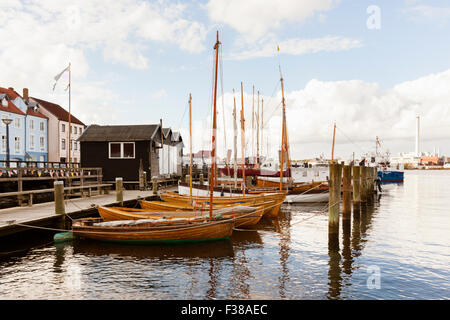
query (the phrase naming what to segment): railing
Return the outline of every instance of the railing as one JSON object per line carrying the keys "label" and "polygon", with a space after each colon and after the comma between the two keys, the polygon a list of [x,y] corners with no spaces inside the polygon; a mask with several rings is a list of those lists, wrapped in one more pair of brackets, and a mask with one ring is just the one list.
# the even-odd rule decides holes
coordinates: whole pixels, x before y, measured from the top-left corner
{"label": "railing", "polygon": [[[70,166],[68,163],[62,162],[37,161],[14,160],[0,160],[0,169],[15,168],[21,167],[34,168],[80,168],[80,163],[70,163]],[[8,164],[9,161],[9,166]]]}

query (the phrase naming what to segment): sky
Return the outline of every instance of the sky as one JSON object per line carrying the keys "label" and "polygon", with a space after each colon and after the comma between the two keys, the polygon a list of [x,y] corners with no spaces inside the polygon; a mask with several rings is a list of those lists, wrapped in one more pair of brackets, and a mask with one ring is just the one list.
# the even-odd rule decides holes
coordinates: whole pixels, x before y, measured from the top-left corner
{"label": "sky", "polygon": [[[330,159],[334,122],[336,127],[335,157],[350,158],[354,152],[356,157],[375,150],[375,138],[379,137],[383,150],[393,154],[415,151],[416,115],[421,117],[421,151],[450,155],[450,8],[449,1],[417,0],[376,1],[356,0],[238,0],[169,1],[123,0],[72,1],[52,0],[0,0],[0,87],[13,87],[19,94],[25,86],[32,96],[54,102],[68,109],[67,73],[62,76],[53,92],[54,77],[71,63],[71,112],[86,124],[154,124],[163,118],[163,126],[182,133],[187,153],[189,149],[188,96],[192,93],[192,117],[193,151],[211,148],[211,127],[214,47],[217,30],[221,41],[218,80],[217,112],[218,132],[218,155],[223,157],[226,149],[233,149],[233,88],[238,111],[241,107],[241,88],[242,81],[246,127],[246,155],[255,153],[256,138],[252,139],[251,118],[252,105],[257,111],[257,94],[259,90],[264,117],[261,154],[275,157],[281,143],[281,102],[280,69],[283,75],[291,159],[302,159],[323,156]],[[240,135],[237,148],[240,156]]]}

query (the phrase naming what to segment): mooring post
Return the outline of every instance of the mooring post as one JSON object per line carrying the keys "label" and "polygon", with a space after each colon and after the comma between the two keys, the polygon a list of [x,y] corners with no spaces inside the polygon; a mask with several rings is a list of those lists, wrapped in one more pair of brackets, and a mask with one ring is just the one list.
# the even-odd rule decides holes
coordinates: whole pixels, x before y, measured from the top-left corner
{"label": "mooring post", "polygon": [[116,177],[115,181],[116,197],[116,201],[121,203],[120,204],[122,207],[123,205],[123,178],[121,177]]}
{"label": "mooring post", "polygon": [[153,194],[156,195],[157,193],[158,188],[157,181],[157,177],[155,176],[153,177],[152,178],[152,184]]}
{"label": "mooring post", "polygon": [[361,193],[360,177],[361,167],[357,166],[353,166],[352,170],[353,172],[353,209],[354,213],[359,213],[360,211]]}
{"label": "mooring post", "polygon": [[200,185],[203,186],[204,184],[204,177],[203,173],[200,173],[199,177],[200,181]]}
{"label": "mooring post", "polygon": [[54,196],[55,210],[55,214],[59,214],[64,215],[65,213],[64,194],[64,182],[62,181],[55,181],[54,184]]}
{"label": "mooring post", "polygon": [[148,186],[147,176],[147,172],[145,171],[143,171],[144,188],[144,190],[147,190]]}
{"label": "mooring post", "polygon": [[329,234],[339,234],[339,215],[341,192],[341,184],[342,166],[338,164],[334,163],[330,164],[329,171],[329,175],[330,179],[329,184]]}
{"label": "mooring post", "polygon": [[185,175],[185,183],[189,184],[190,180],[190,175]]}
{"label": "mooring post", "polygon": [[343,219],[350,219],[351,215],[351,201],[352,187],[351,183],[352,175],[351,177],[352,171],[352,166],[345,165],[343,168],[343,191],[342,195],[343,205],[342,209]]}
{"label": "mooring post", "polygon": [[361,203],[363,203],[367,202],[367,166],[366,168],[363,164],[360,168],[360,199]]}

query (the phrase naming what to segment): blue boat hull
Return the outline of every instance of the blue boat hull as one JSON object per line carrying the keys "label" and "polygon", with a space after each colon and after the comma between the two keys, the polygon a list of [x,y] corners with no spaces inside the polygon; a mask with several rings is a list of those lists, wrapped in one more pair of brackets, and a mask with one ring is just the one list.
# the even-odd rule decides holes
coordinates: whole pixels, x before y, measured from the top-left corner
{"label": "blue boat hull", "polygon": [[381,180],[381,182],[403,182],[404,178],[404,173],[401,171],[378,171],[378,176]]}

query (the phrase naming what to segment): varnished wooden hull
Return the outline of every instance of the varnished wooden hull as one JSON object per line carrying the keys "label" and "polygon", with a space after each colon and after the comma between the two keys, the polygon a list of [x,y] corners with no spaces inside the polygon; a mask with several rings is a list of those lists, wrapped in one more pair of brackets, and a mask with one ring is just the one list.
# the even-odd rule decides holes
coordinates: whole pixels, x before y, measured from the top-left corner
{"label": "varnished wooden hull", "polygon": [[[213,197],[214,204],[240,204],[248,206],[265,205],[265,213],[268,217],[275,218],[278,216],[281,206],[286,197],[287,191],[276,191],[278,192],[265,193],[261,192],[252,195],[238,196]],[[201,196],[191,197],[187,195],[182,195],[172,192],[161,192],[160,196],[162,200],[171,203],[179,204],[187,206],[192,205],[193,201],[197,206],[203,203],[208,203],[209,205],[210,198],[206,196]],[[272,200],[276,201],[275,204],[268,202]]]}
{"label": "varnished wooden hull", "polygon": [[[169,219],[179,218],[194,219],[204,219],[209,217],[209,210],[197,211],[198,210],[172,211],[145,211],[148,209],[133,209],[118,207],[105,207],[99,206],[98,211],[100,215],[105,221],[126,220],[153,219],[162,219],[160,218]],[[258,223],[264,214],[264,206],[256,207],[254,212],[248,213],[235,213],[231,212],[222,216],[225,218],[234,218],[236,227],[246,228],[251,227]],[[149,203],[148,206],[152,206]]]}
{"label": "varnished wooden hull", "polygon": [[102,226],[95,226],[94,223],[104,221],[100,218],[86,218],[73,221],[72,229],[75,235],[94,240],[120,242],[143,243],[169,243],[201,241],[224,239],[231,237],[234,225],[233,219],[227,219],[215,221],[202,221],[189,223],[183,222],[170,223],[170,221],[164,224],[154,224],[150,223],[140,226],[122,226],[118,227]]}

